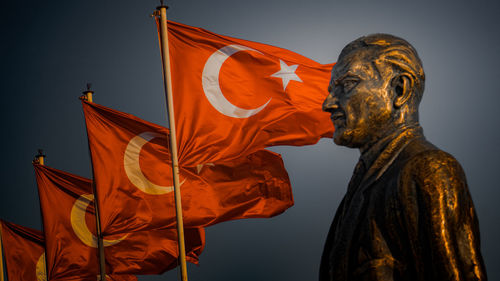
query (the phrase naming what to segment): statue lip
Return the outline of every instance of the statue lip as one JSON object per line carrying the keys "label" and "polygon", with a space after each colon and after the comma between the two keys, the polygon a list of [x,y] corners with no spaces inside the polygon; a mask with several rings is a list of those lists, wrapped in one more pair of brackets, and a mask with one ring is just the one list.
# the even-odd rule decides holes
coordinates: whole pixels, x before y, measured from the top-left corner
{"label": "statue lip", "polygon": [[333,112],[335,113],[331,114],[331,119],[334,120],[343,119],[345,118],[345,114],[341,112]]}

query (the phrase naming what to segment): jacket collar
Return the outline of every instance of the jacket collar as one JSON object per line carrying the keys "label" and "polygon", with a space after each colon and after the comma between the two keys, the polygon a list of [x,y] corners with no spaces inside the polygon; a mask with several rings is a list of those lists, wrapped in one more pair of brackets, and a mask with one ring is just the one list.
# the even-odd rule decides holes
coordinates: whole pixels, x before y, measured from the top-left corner
{"label": "jacket collar", "polygon": [[380,140],[364,153],[361,155],[360,160],[364,163],[365,167],[369,167],[362,180],[359,186],[364,186],[369,185],[381,177],[401,152],[411,141],[417,137],[423,137],[423,129],[418,125],[401,128],[392,134]]}

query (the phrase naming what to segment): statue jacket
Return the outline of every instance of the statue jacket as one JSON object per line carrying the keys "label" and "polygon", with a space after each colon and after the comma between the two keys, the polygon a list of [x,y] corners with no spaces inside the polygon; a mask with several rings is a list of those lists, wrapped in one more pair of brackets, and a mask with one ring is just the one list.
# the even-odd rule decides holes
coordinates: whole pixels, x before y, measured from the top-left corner
{"label": "statue jacket", "polygon": [[468,190],[464,173],[459,163],[449,154],[438,149],[424,138],[421,127],[404,128],[382,141],[374,148],[376,152],[366,156],[362,155],[349,184],[348,190],[337,211],[329,232],[322,257],[320,268],[320,281],[388,280],[422,281],[441,280],[486,280],[485,269],[480,251],[479,230],[478,222],[472,200]]}

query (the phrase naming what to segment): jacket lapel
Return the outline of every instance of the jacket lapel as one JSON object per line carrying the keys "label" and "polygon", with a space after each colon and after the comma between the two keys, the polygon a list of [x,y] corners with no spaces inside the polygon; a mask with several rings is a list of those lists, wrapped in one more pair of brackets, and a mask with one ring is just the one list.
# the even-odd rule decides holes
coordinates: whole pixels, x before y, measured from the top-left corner
{"label": "jacket lapel", "polygon": [[414,128],[408,128],[403,131],[392,140],[384,149],[375,160],[370,167],[364,176],[359,186],[358,190],[361,191],[368,187],[381,177],[390,166],[409,143],[416,137],[421,135],[421,127]]}

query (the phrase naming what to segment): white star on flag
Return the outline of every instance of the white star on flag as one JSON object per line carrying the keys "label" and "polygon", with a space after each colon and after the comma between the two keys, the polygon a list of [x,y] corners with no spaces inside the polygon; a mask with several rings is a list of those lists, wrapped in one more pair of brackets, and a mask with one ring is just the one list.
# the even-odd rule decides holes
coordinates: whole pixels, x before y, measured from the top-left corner
{"label": "white star on flag", "polygon": [[288,84],[291,80],[302,82],[302,81],[297,75],[295,72],[298,66],[299,65],[294,65],[288,66],[285,62],[280,59],[280,65],[281,69],[277,72],[271,75],[271,77],[274,77],[281,78],[283,83],[283,87],[284,91],[285,91]]}

